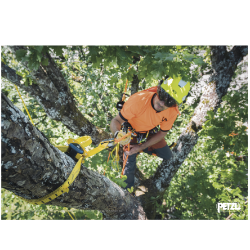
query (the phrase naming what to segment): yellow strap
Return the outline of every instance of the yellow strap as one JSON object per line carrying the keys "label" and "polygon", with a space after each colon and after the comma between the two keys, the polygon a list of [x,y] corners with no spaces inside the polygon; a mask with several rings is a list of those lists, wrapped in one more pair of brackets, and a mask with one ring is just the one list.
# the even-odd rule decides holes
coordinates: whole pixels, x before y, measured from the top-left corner
{"label": "yellow strap", "polygon": [[118,142],[116,149],[116,155],[117,169],[119,173],[119,144]]}
{"label": "yellow strap", "polygon": [[[116,168],[117,166],[117,170],[119,173],[119,153],[118,155],[119,151],[119,143],[116,144],[116,145],[110,153],[110,158],[112,158],[112,166],[115,167],[114,164],[115,166],[115,162],[117,163]],[[116,151],[114,158],[113,156],[113,152]],[[106,168],[105,171],[106,173]]]}
{"label": "yellow strap", "polygon": [[[71,214],[67,207],[64,207],[64,208],[68,213],[72,220],[74,220],[74,219]],[[72,214],[73,214],[73,213],[72,212]],[[76,217],[75,216],[75,218],[76,218]]]}
{"label": "yellow strap", "polygon": [[[117,143],[117,144],[110,153],[109,156],[109,157],[113,158],[113,156],[112,156],[114,151],[115,151],[118,145],[119,148],[119,143]],[[107,160],[107,162],[108,162],[108,161]]]}
{"label": "yellow strap", "polygon": [[109,142],[108,142],[101,144],[100,142],[99,146],[91,150],[86,152],[87,154],[86,158],[87,157],[89,157],[94,155],[98,153],[104,149],[108,146]]}
{"label": "yellow strap", "polygon": [[38,205],[46,203],[58,197],[62,194],[66,192],[69,192],[69,187],[73,182],[78,175],[80,171],[82,161],[83,157],[81,157],[78,161],[71,173],[67,179],[61,186],[51,193],[41,198],[37,199],[26,199],[18,196],[18,197],[27,202],[33,204]]}
{"label": "yellow strap", "polygon": [[176,143],[175,143],[168,148],[172,148],[176,146],[178,144]]}
{"label": "yellow strap", "polygon": [[74,219],[71,215],[69,211],[67,211],[70,216],[73,221]]}
{"label": "yellow strap", "polygon": [[[61,186],[54,191],[47,195],[41,198],[37,199],[26,199],[18,196],[18,197],[27,202],[33,204],[38,205],[46,203],[58,197],[62,194],[66,192],[69,192],[69,187],[73,182],[79,173],[81,167],[81,163],[84,162],[83,158],[89,157],[98,153],[107,147],[110,142],[111,141],[104,141],[106,142],[101,142],[98,147],[93,149],[89,151],[85,151],[85,149],[83,155],[79,154],[78,153],[75,157],[79,159],[68,178]],[[89,144],[91,139],[88,135],[84,137],[78,138],[76,141],[81,142],[82,145],[86,145]],[[68,148],[68,146],[58,146],[56,147],[64,152],[66,152]],[[74,139],[69,139],[68,142],[75,142],[75,141]],[[123,137],[125,137],[132,133],[131,132],[127,134]],[[114,143],[118,143],[118,140],[117,142]],[[86,144],[85,143],[86,140]]]}
{"label": "yellow strap", "polygon": [[22,101],[28,115],[33,125],[34,125],[33,121],[29,113],[28,109],[27,109],[25,104],[22,98],[17,86],[15,85],[16,88],[20,98],[21,98]]}

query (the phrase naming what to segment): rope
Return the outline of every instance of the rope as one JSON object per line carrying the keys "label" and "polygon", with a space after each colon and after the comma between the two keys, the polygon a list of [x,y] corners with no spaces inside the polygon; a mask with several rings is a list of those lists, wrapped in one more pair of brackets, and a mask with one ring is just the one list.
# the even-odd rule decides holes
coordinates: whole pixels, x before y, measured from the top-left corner
{"label": "rope", "polygon": [[[64,208],[67,210],[67,211],[72,220],[74,220],[74,219],[70,213],[70,210],[69,212],[67,207]],[[73,214],[73,213],[72,212],[72,214]],[[75,216],[75,218],[76,218],[76,217]]]}
{"label": "rope", "polygon": [[115,139],[114,142],[117,143],[121,141],[128,136],[132,134],[133,131],[131,131],[129,132],[122,137],[118,139]]}
{"label": "rope", "polygon": [[26,106],[22,98],[17,86],[15,85],[16,88],[20,98],[21,99],[23,104],[30,119],[33,125],[35,126],[31,117],[27,108],[26,107]]}
{"label": "rope", "polygon": [[[119,173],[119,165],[118,167],[119,163],[119,153],[118,155],[119,149],[119,143],[117,143],[117,144],[109,154],[107,162],[107,164],[111,156],[112,160],[112,162],[116,161],[118,163],[117,166],[117,170]],[[112,156],[114,155],[112,155],[114,151],[115,149],[116,151],[115,157]],[[106,167],[104,171],[104,174],[102,175],[106,175],[105,174],[107,167]]]}
{"label": "rope", "polygon": [[125,157],[125,151],[130,151],[130,143],[129,143],[123,147],[124,154],[123,155],[123,170],[122,168],[121,179],[124,174],[124,170],[128,159],[128,154],[126,158]]}

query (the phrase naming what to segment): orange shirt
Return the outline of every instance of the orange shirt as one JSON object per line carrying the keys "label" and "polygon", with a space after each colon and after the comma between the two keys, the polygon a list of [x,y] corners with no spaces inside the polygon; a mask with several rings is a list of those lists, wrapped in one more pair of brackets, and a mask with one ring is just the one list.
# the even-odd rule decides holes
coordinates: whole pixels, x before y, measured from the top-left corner
{"label": "orange shirt", "polygon": [[152,129],[158,125],[160,125],[160,129],[165,132],[171,129],[173,124],[177,117],[179,111],[177,107],[172,107],[162,111],[156,111],[153,106],[153,98],[156,93],[147,91],[141,91],[132,95],[124,104],[122,109],[119,114],[122,119],[128,121],[134,129],[138,132],[146,132]]}

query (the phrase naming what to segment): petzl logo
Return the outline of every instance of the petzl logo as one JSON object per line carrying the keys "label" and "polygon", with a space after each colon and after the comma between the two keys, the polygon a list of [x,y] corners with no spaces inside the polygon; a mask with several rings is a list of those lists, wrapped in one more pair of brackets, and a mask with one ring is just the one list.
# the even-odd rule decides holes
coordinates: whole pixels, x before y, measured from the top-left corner
{"label": "petzl logo", "polygon": [[217,203],[217,206],[216,204],[218,212],[220,213],[220,210],[223,209],[224,211],[227,210],[231,210],[229,211],[234,210],[240,210],[241,208],[239,204],[235,203]]}

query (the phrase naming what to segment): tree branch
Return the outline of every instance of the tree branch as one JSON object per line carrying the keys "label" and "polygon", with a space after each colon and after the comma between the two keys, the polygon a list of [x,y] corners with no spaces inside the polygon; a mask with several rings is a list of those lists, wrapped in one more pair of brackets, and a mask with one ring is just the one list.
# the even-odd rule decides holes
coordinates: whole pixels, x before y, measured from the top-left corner
{"label": "tree branch", "polygon": [[21,80],[24,79],[19,75],[17,75],[15,70],[12,69],[6,65],[2,62],[1,63],[1,76],[5,78],[9,81],[18,86],[22,85],[21,84]]}
{"label": "tree branch", "polygon": [[222,62],[228,57],[228,53],[226,49],[226,46],[211,46],[211,58],[212,68],[216,71],[218,71],[220,66],[221,69],[222,65]]}
{"label": "tree branch", "polygon": [[242,61],[242,58],[248,54],[248,46],[234,46],[232,50],[229,52],[229,56],[231,60],[235,62],[236,66],[237,65]]}
{"label": "tree branch", "polygon": [[[51,57],[48,53],[43,56],[49,60],[48,66],[40,66],[38,70],[30,72],[30,73],[35,80],[36,84],[26,86],[20,83],[21,78],[10,68],[2,63],[2,75],[7,79],[26,91],[32,95],[40,104],[44,109],[47,115],[52,119],[57,121],[61,121],[69,130],[80,136],[86,135],[90,135],[95,145],[99,143],[100,141],[109,137],[109,134],[97,127],[96,127],[87,120],[78,109],[76,106],[74,97],[71,93],[68,85],[62,74],[57,66]],[[11,48],[14,52],[20,48],[25,49],[25,47],[15,46],[11,46]],[[24,66],[30,71],[25,63],[24,62]]]}
{"label": "tree branch", "polygon": [[[1,122],[2,130],[2,134],[1,138],[2,142],[2,175],[1,186],[26,199],[37,199],[49,194],[65,182],[75,165],[74,161],[55,147],[51,145],[45,136],[29,122],[25,115],[20,110],[14,106],[6,96],[2,94],[2,118]],[[134,197],[104,176],[101,175],[82,166],[80,173],[73,183],[69,188],[69,193],[65,193],[50,202],[45,204],[74,208],[101,211],[106,219],[146,219],[145,213],[140,203]]]}

